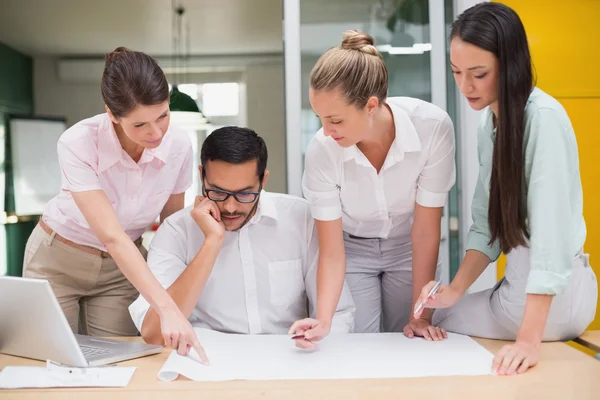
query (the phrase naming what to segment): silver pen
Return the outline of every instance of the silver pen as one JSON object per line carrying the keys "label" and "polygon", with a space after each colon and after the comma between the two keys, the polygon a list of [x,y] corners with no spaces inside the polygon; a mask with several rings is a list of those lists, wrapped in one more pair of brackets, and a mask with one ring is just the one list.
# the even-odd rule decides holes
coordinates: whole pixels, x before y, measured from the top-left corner
{"label": "silver pen", "polygon": [[[427,297],[426,300],[430,298],[431,296],[435,294],[441,285],[441,281],[437,281],[435,285],[433,287],[429,292]],[[424,306],[425,301],[424,301],[420,303],[419,304],[413,314],[414,315],[415,315],[421,311]]]}

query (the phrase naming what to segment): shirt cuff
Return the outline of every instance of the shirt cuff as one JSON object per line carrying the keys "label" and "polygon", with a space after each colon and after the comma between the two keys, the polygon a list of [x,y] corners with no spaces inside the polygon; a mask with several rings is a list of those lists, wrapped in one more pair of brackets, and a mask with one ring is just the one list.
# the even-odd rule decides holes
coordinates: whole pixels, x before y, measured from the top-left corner
{"label": "shirt cuff", "polygon": [[99,190],[103,190],[101,186],[99,185],[76,185],[78,186],[72,185],[68,185],[64,188],[67,190],[74,193],[92,191]]}
{"label": "shirt cuff", "polygon": [[442,193],[437,193],[428,191],[418,186],[416,197],[416,202],[420,205],[426,207],[444,207],[446,204],[448,196],[448,192]]}
{"label": "shirt cuff", "polygon": [[570,270],[567,276],[550,271],[531,270],[529,274],[526,289],[526,294],[555,295],[559,295],[565,292],[571,272]]}
{"label": "shirt cuff", "polygon": [[478,232],[470,231],[467,236],[467,243],[466,250],[476,250],[488,256],[492,262],[496,261],[500,254],[499,245],[495,242],[491,247],[488,243],[490,238]]}
{"label": "shirt cuff", "polygon": [[140,295],[129,307],[130,316],[134,324],[140,333],[142,328],[143,322],[150,308],[150,304]]}
{"label": "shirt cuff", "polygon": [[320,221],[333,221],[338,219],[342,217],[341,207],[337,205],[335,206],[314,206],[314,204],[311,208],[311,213],[313,218]]}

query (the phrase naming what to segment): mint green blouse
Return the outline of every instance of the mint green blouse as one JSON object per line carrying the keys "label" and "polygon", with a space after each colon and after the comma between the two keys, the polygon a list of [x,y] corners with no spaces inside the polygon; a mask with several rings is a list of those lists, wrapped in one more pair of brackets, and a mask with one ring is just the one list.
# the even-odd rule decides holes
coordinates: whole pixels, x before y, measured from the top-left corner
{"label": "mint green blouse", "polygon": [[[571,276],[573,260],[583,246],[586,238],[586,227],[583,215],[583,205],[577,142],[569,117],[559,102],[538,88],[534,88],[528,100],[525,111],[525,122],[524,145],[527,218],[530,234],[528,246],[530,250],[530,270],[525,293],[556,295],[563,293]],[[478,141],[479,175],[472,204],[473,223],[467,237],[467,250],[474,249],[486,254],[493,262],[499,257],[500,251],[498,242],[489,245],[488,206],[493,148],[495,140],[495,130],[493,126],[493,113],[489,107],[484,110],[478,131]]]}

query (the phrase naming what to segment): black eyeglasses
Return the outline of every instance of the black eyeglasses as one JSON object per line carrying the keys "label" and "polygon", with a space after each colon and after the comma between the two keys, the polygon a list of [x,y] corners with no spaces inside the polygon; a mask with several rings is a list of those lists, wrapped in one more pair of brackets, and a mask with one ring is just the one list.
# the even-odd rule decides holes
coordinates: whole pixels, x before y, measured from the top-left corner
{"label": "black eyeglasses", "polygon": [[260,184],[257,192],[250,192],[244,191],[236,192],[232,192],[219,189],[207,189],[205,185],[203,181],[203,191],[210,200],[217,202],[221,202],[226,200],[232,195],[238,202],[243,203],[252,203],[256,200],[260,193],[262,189],[262,183]]}

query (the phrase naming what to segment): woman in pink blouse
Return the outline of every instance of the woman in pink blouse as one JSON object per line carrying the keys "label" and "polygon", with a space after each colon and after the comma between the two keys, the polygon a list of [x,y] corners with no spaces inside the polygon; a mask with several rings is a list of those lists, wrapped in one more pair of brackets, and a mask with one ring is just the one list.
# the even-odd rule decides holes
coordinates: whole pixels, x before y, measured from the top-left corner
{"label": "woman in pink blouse", "polygon": [[192,346],[203,356],[203,352],[190,325],[166,291],[151,273],[145,261],[147,253],[141,242],[142,233],[160,215],[161,220],[184,207],[184,192],[191,186],[193,162],[191,144],[186,132],[169,125],[169,87],[163,72],[153,58],[143,53],[118,48],[107,56],[101,87],[106,113],[78,122],[61,135],[57,147],[62,176],[61,193],[49,202],[39,223],[28,240],[24,262],[24,276],[48,279],[73,331],[96,336],[117,336],[136,335],[137,331],[127,309],[140,292],[159,313],[165,345],[178,349],[180,354],[187,354]]}

